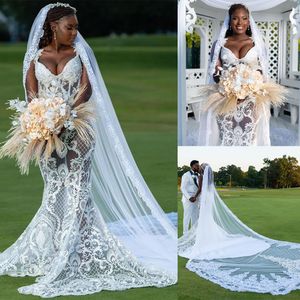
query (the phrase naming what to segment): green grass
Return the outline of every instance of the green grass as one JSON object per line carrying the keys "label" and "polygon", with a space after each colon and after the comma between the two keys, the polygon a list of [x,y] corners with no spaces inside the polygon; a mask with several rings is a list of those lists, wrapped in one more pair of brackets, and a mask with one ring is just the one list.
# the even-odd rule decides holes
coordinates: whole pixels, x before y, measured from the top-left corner
{"label": "green grass", "polygon": [[[94,50],[118,117],[132,152],[145,179],[157,200],[165,211],[169,212],[177,210],[175,185],[177,181],[176,174],[176,92],[177,88],[176,79],[176,38],[167,36],[134,36],[125,38],[105,38],[91,39],[90,44]],[[43,184],[39,170],[35,167],[31,167],[29,176],[21,176],[13,160],[0,160],[0,252],[12,244],[25,228],[34,215],[41,203]],[[6,100],[18,97],[23,98],[22,77],[22,62],[26,44],[9,45],[0,46],[0,141],[3,141],[10,126],[9,118],[10,112],[6,110]],[[161,289],[153,288],[134,289],[121,292],[103,292],[89,296],[81,297],[61,297],[58,299],[107,299],[111,300],[142,299],[174,299],[176,295],[176,286]],[[17,291],[18,287],[34,282],[34,278],[13,278],[6,276],[0,276],[0,299],[24,299],[25,295],[19,295]],[[36,299],[36,297],[26,296],[26,299]]]}
{"label": "green grass", "polygon": [[[223,189],[219,191],[222,198],[232,211],[246,224],[251,228],[259,233],[271,238],[296,242],[300,242],[300,235],[299,231],[300,223],[300,188],[295,189],[275,190],[267,190],[251,189],[247,190],[235,189]],[[220,300],[267,300],[272,299],[281,300],[295,300],[300,298],[300,290],[296,291],[284,296],[273,296],[269,294],[261,294],[245,292],[241,293],[229,291],[211,282],[200,277],[194,273],[187,270],[185,267],[187,260],[183,258],[179,258],[179,272],[178,295],[178,300]],[[182,236],[182,213],[181,194],[178,194],[178,201],[179,225],[179,236]]]}

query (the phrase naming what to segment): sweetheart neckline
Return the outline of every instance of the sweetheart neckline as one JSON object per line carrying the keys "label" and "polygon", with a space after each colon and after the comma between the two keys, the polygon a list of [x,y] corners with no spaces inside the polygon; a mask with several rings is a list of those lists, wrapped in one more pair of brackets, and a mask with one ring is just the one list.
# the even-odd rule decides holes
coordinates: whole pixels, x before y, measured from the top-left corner
{"label": "sweetheart neckline", "polygon": [[235,59],[240,60],[244,59],[248,54],[251,50],[255,48],[255,44],[253,47],[251,47],[243,57],[239,58],[235,55],[231,49],[224,46],[221,46],[224,48],[230,51],[230,52],[234,57]]}
{"label": "sweetheart neckline", "polygon": [[46,69],[51,75],[55,77],[59,77],[62,73],[63,74],[68,64],[72,61],[77,57],[78,57],[78,54],[75,55],[75,56],[68,60],[69,61],[65,64],[60,73],[56,74],[55,74],[44,64],[37,59],[36,61]]}

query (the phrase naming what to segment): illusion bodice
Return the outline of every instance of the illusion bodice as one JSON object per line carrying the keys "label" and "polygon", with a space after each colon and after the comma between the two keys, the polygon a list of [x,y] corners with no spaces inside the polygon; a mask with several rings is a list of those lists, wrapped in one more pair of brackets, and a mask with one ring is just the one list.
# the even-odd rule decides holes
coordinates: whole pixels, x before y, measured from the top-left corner
{"label": "illusion bodice", "polygon": [[222,62],[222,66],[223,68],[227,68],[231,65],[235,65],[240,63],[244,63],[248,65],[252,68],[255,69],[260,69],[259,63],[258,54],[256,46],[254,46],[248,50],[248,51],[244,57],[240,58],[236,57],[236,55],[228,48],[224,46],[224,43],[221,48],[220,57]]}
{"label": "illusion bodice", "polygon": [[80,82],[82,70],[82,64],[79,55],[77,54],[67,62],[61,72],[57,75],[53,74],[44,64],[39,61],[39,57],[41,56],[43,49],[40,49],[37,54],[34,60],[35,66],[35,75],[37,79],[38,83],[38,96],[47,98],[56,96],[61,97],[66,101],[70,98],[74,96],[78,89]]}

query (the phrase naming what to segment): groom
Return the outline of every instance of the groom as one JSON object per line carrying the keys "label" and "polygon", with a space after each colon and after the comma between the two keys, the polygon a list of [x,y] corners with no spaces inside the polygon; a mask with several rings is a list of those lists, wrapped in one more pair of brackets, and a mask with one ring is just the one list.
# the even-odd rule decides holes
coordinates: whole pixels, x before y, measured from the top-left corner
{"label": "groom", "polygon": [[183,174],[181,182],[182,200],[184,212],[183,223],[183,235],[187,232],[189,228],[189,224],[193,225],[197,220],[199,216],[199,197],[195,197],[198,189],[198,180],[200,169],[199,161],[193,160],[190,164],[191,170]]}

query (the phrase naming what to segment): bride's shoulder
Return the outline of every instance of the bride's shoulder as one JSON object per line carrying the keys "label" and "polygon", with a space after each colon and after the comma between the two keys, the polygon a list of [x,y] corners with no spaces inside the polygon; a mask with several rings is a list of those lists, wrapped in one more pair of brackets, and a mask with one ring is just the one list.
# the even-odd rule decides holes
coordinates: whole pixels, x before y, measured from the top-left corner
{"label": "bride's shoulder", "polygon": [[39,49],[36,53],[33,58],[33,62],[36,63],[39,59],[42,54],[43,50],[43,48]]}
{"label": "bride's shoulder", "polygon": [[217,40],[215,40],[212,44],[212,48],[214,48],[218,45],[217,44],[221,46],[225,46],[223,45],[227,42],[228,38],[222,37],[224,38],[221,38]]}

